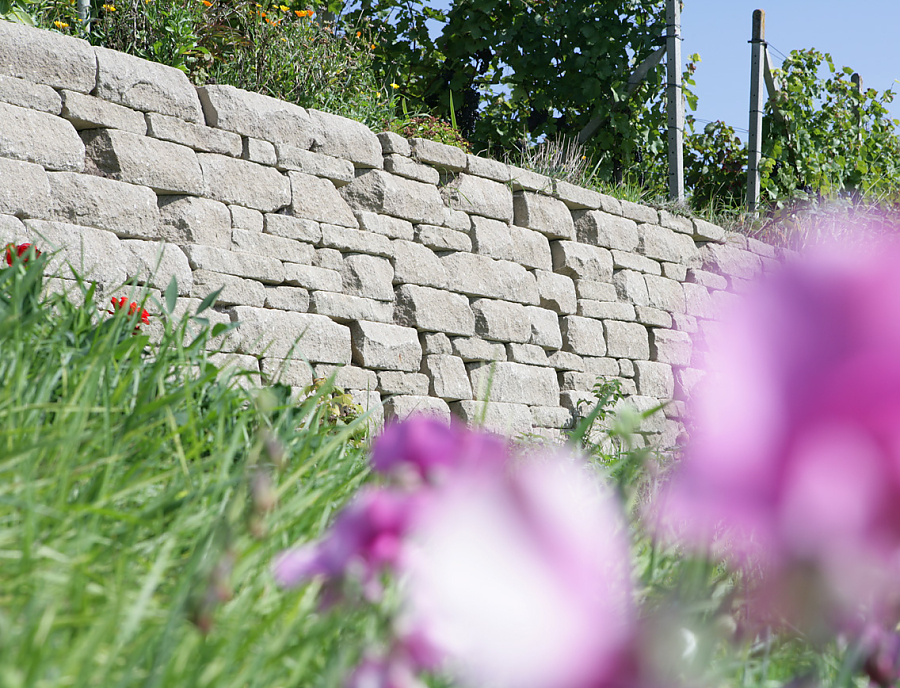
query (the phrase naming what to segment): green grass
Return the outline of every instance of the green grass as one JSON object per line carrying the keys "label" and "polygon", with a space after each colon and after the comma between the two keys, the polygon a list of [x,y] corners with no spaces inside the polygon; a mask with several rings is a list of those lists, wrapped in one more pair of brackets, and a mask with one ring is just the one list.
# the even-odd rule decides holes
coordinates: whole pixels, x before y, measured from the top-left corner
{"label": "green grass", "polygon": [[[110,316],[94,302],[94,291],[83,284],[84,304],[76,307],[62,295],[42,296],[44,257],[0,272],[0,686],[240,686],[337,685],[347,665],[354,663],[363,638],[376,632],[378,621],[373,613],[343,609],[339,615],[318,612],[315,585],[287,593],[275,587],[269,571],[273,557],[285,546],[318,536],[330,517],[367,476],[362,418],[348,424],[335,420],[328,385],[302,404],[290,404],[287,388],[248,391],[210,363],[204,346],[212,335],[200,316],[178,322],[165,321],[161,343],[152,346],[147,335],[133,333],[136,316]],[[268,511],[268,498],[275,492],[278,505]],[[173,311],[174,290],[162,309]]]}

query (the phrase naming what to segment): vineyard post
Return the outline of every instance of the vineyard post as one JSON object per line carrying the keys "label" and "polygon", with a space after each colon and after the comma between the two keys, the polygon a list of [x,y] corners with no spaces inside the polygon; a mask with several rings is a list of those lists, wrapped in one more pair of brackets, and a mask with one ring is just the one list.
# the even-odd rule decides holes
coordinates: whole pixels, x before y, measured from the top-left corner
{"label": "vineyard post", "polygon": [[862,101],[863,87],[863,79],[859,73],[854,73],[851,78],[851,80],[859,97],[854,107],[856,118],[856,122],[859,129],[858,135],[860,144],[863,142],[862,115],[860,105]]}
{"label": "vineyard post", "polygon": [[753,12],[753,34],[750,42],[752,46],[751,67],[751,84],[748,152],[749,156],[748,165],[748,208],[751,213],[757,213],[760,197],[760,172],[759,167],[761,156],[761,144],[763,116],[763,84],[765,63],[764,59],[765,39],[765,10],[758,9]]}
{"label": "vineyard post", "polygon": [[684,108],[681,67],[681,43],[680,0],[667,0],[666,16],[667,66],[667,109],[668,131],[668,178],[669,200],[683,202],[685,197],[684,178],[683,140],[684,132]]}

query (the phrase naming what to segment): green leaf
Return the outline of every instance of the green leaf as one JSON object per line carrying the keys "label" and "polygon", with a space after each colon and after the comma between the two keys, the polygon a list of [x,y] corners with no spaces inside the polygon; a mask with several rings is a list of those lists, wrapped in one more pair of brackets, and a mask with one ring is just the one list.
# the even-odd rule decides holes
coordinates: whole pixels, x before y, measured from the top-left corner
{"label": "green leaf", "polygon": [[218,298],[223,288],[219,288],[209,294],[205,297],[197,308],[196,315],[198,315],[211,307],[215,302]]}
{"label": "green leaf", "polygon": [[173,275],[165,291],[165,298],[166,312],[170,315],[174,312],[177,301],[178,293],[178,287],[176,275]]}

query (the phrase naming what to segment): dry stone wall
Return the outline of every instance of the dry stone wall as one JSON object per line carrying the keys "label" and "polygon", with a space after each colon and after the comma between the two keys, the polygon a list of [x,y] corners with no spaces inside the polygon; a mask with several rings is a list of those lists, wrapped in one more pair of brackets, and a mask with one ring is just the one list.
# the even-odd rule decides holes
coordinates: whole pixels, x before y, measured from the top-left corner
{"label": "dry stone wall", "polygon": [[[0,21],[0,242],[32,240],[43,249],[58,249],[53,266],[57,288],[67,288],[72,266],[110,295],[124,293],[128,282],[159,292],[175,275],[179,286],[178,313],[189,312],[213,290],[222,289],[211,319],[241,324],[221,345],[220,361],[299,388],[338,369],[337,381],[380,418],[421,411],[473,421],[486,411],[486,425],[502,431],[556,436],[570,425],[599,377],[618,377],[638,410],[690,395],[718,307],[777,254],[772,248],[706,223],[620,200],[434,142],[372,132],[360,123],[227,86],[194,87],[180,71],[50,32]],[[664,444],[675,441],[684,404],[677,401],[643,424],[642,430]]]}

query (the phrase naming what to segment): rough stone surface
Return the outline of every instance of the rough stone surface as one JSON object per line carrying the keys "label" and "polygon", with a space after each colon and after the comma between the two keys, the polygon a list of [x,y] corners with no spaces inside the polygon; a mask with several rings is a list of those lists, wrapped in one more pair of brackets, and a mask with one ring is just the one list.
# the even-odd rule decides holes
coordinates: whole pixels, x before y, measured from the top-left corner
{"label": "rough stone surface", "polygon": [[221,290],[214,304],[220,306],[241,305],[263,307],[266,300],[266,287],[258,281],[201,269],[193,270],[192,278],[191,297],[203,299],[216,290]]}
{"label": "rough stone surface", "polygon": [[575,239],[575,229],[571,213],[563,202],[553,198],[537,194],[525,192],[515,193],[513,200],[515,225],[535,230],[551,238],[558,239]]}
{"label": "rough stone surface", "polygon": [[574,279],[583,279],[601,282],[609,282],[613,272],[613,264],[610,252],[606,249],[569,241],[558,241],[551,244],[554,271],[560,274],[568,276]]}
{"label": "rough stone surface", "polygon": [[638,394],[664,400],[673,398],[675,383],[674,374],[671,366],[665,363],[648,361],[634,361],[635,378]]}
{"label": "rough stone surface", "polygon": [[197,89],[207,125],[239,134],[269,141],[276,144],[282,143],[309,150],[316,127],[306,110],[296,105],[267,96],[224,85],[208,85]]}
{"label": "rough stone surface", "polygon": [[638,246],[638,233],[636,223],[632,220],[598,210],[588,210],[573,212],[575,233],[578,241],[585,243],[623,251],[632,251]]}
{"label": "rough stone surface", "polygon": [[132,255],[122,244],[118,237],[110,231],[57,222],[50,222],[35,220],[25,220],[26,227],[30,235],[36,238],[45,250],[58,251],[49,261],[48,269],[49,273],[68,279],[74,279],[76,274],[84,279],[96,281],[108,286],[121,284],[130,277],[129,270],[134,264]]}
{"label": "rough stone surface", "polygon": [[654,224],[644,224],[638,226],[639,242],[637,251],[649,258],[663,261],[680,263],[690,267],[698,266],[700,259],[700,253],[691,237]]}
{"label": "rough stone surface", "polygon": [[421,373],[386,370],[378,373],[378,391],[382,394],[416,395],[420,396],[429,394],[429,380],[427,376]]}
{"label": "rough stone surface", "polygon": [[393,253],[394,283],[406,283],[443,289],[448,285],[448,273],[441,260],[433,251],[426,247],[410,241],[396,240],[392,244]]}
{"label": "rough stone surface", "polygon": [[193,270],[201,269],[224,273],[258,280],[265,283],[279,284],[284,281],[285,270],[281,262],[274,258],[245,253],[231,251],[215,247],[193,244],[183,247]]}
{"label": "rough stone surface", "polygon": [[394,297],[393,281],[394,271],[389,260],[379,257],[363,254],[348,254],[343,258],[342,271],[343,289],[345,293],[366,298],[387,301],[393,301]]}
{"label": "rough stone surface", "polygon": [[321,224],[322,236],[321,243],[324,247],[337,250],[341,252],[359,252],[388,257],[392,256],[392,244],[385,236],[360,231],[355,229],[326,224]]}
{"label": "rough stone surface", "polygon": [[45,85],[32,83],[28,81],[14,77],[0,75],[0,101],[8,104],[42,111],[54,115],[60,115],[62,105],[60,95],[52,88]]}
{"label": "rough stone surface", "polygon": [[552,191],[552,181],[549,177],[511,165],[509,166],[510,176],[510,181],[515,191],[533,191],[547,193]]}
{"label": "rough stone surface", "polygon": [[563,341],[563,349],[578,355],[603,357],[607,354],[606,334],[602,323],[595,320],[578,316],[567,316],[560,318],[560,325]]}
{"label": "rough stone surface", "polygon": [[382,147],[376,135],[362,123],[333,114],[310,109],[307,112],[314,127],[314,132],[309,148],[314,152],[351,161],[356,167],[367,168],[380,168],[382,164]]}
{"label": "rough stone surface", "polygon": [[540,307],[530,306],[526,308],[531,329],[531,336],[528,343],[548,349],[558,349],[562,347],[563,343],[559,319],[555,312]]}
{"label": "rough stone surface", "polygon": [[97,61],[92,47],[87,41],[13,22],[0,21],[0,74],[18,78],[34,83],[47,85],[59,89],[68,89],[90,94],[97,84]]}
{"label": "rough stone surface", "polygon": [[506,345],[507,353],[507,360],[518,363],[541,366],[549,366],[547,352],[538,345],[517,343],[509,343]]}
{"label": "rough stone surface", "polygon": [[201,195],[204,191],[204,180],[195,152],[189,148],[168,142],[113,129],[93,129],[82,132],[88,158],[97,169],[114,179],[130,183],[149,187],[158,194],[180,194]]}
{"label": "rough stone surface", "polygon": [[435,167],[452,171],[461,171],[467,168],[467,160],[465,152],[456,147],[421,138],[410,138],[409,143],[412,157],[421,162]]}
{"label": "rough stone surface", "polygon": [[[494,363],[477,363],[469,365],[469,373],[475,398],[484,401],[523,404],[542,406],[553,406],[559,404],[559,387],[555,370],[537,366],[530,366],[507,361]],[[490,387],[490,398],[486,399],[488,391]]]}
{"label": "rough stone surface", "polygon": [[681,284],[685,297],[685,312],[690,315],[702,318],[711,318],[715,317],[715,309],[709,292],[705,286],[688,282]]}
{"label": "rough stone surface", "polygon": [[262,232],[264,229],[264,215],[260,211],[230,204],[229,209],[233,228],[249,231]]}
{"label": "rough stone surface", "polygon": [[242,153],[242,140],[240,136],[234,133],[185,121],[179,118],[151,112],[145,114],[147,131],[150,136],[186,146],[200,152],[216,153],[236,157],[240,157]]}
{"label": "rough stone surface", "polygon": [[314,244],[320,243],[322,239],[322,230],[320,224],[314,221],[275,213],[267,213],[263,216],[263,226],[261,231],[276,236]]}
{"label": "rough stone surface", "polygon": [[377,374],[372,371],[350,365],[339,366],[320,364],[314,366],[315,378],[329,378],[334,376],[334,385],[346,389],[374,390],[378,385]]}
{"label": "rough stone surface", "polygon": [[414,372],[419,370],[422,357],[422,350],[416,329],[388,324],[361,321],[351,324],[353,362],[363,367],[373,369],[383,369]]}
{"label": "rough stone surface", "polygon": [[316,251],[312,245],[298,241],[268,234],[236,229],[231,229],[232,243],[235,250],[248,253],[252,253],[263,256],[277,256],[280,260],[293,263],[308,264],[312,262]]}
{"label": "rough stone surface", "polygon": [[433,417],[443,421],[449,423],[451,418],[450,408],[444,400],[428,396],[396,395],[388,398],[384,403],[385,419],[388,420],[392,419],[401,420],[408,418],[412,415]]}
{"label": "rough stone surface", "polygon": [[686,366],[690,364],[692,352],[692,343],[689,335],[683,332],[666,329],[653,329],[651,339],[651,356],[653,360],[673,365]]}
{"label": "rough stone surface", "polygon": [[437,251],[464,251],[468,252],[472,250],[472,242],[468,234],[447,228],[433,225],[420,224],[415,226],[415,237],[417,242]]}
{"label": "rough stone surface", "polygon": [[391,132],[382,132],[376,135],[382,147],[382,153],[385,155],[396,154],[408,157],[411,155],[411,148],[409,142],[403,137],[398,134]]}
{"label": "rough stone surface", "polygon": [[602,198],[602,194],[592,190],[577,186],[568,182],[556,179],[553,183],[553,196],[563,201],[571,210],[595,209],[600,208],[603,202]]}
{"label": "rough stone surface", "polygon": [[517,262],[526,267],[548,271],[552,270],[552,261],[550,247],[547,237],[539,232],[501,222],[496,220],[475,216],[471,222],[472,247],[476,253],[494,258]]}
{"label": "rough stone surface", "polygon": [[248,161],[215,154],[199,153],[197,157],[202,170],[202,176],[207,195],[212,199],[231,204],[235,204],[265,212],[272,212],[288,205],[291,201],[291,182],[275,169]]}
{"label": "rough stone surface", "polygon": [[280,359],[268,356],[261,359],[260,367],[263,378],[268,383],[279,382],[292,387],[303,388],[313,384],[313,372],[309,364],[305,361],[300,360]]}
{"label": "rough stone surface", "polygon": [[511,222],[513,218],[513,204],[512,193],[505,184],[467,174],[462,173],[442,188],[442,193],[451,209],[463,211],[469,214],[482,216],[507,222]]}
{"label": "rough stone surface", "polygon": [[287,144],[279,144],[275,147],[277,152],[277,165],[279,169],[296,171],[328,179],[337,187],[345,185],[353,181],[355,176],[353,163],[347,160],[317,153]]}
{"label": "rough stone surface", "polygon": [[278,158],[275,151],[275,147],[272,143],[250,137],[244,137],[242,143],[242,149],[241,158],[253,162],[269,166],[275,166]]}
{"label": "rough stone surface", "polygon": [[646,306],[650,305],[650,303],[645,276],[638,272],[631,270],[622,270],[616,272],[613,277],[613,282],[619,299],[635,305]]}
{"label": "rough stone surface", "polygon": [[632,321],[636,319],[635,307],[629,303],[606,302],[599,302],[591,300],[582,300],[578,301],[577,315],[595,319],[610,319],[628,321]]}
{"label": "rough stone surface", "polygon": [[415,162],[409,158],[399,155],[394,154],[385,156],[383,162],[385,171],[397,175],[425,183],[436,185],[440,183],[440,173],[432,167]]}
{"label": "rough stone surface", "polygon": [[693,238],[702,241],[712,241],[719,242],[724,240],[725,236],[725,230],[718,226],[701,219],[692,218],[693,232]]}
{"label": "rough stone surface", "polygon": [[407,284],[398,288],[395,315],[396,322],[402,325],[429,331],[436,331],[467,336],[473,335],[475,326],[474,315],[469,305],[468,299],[463,296],[421,286]]}
{"label": "rough stone surface", "polygon": [[349,328],[336,323],[324,316],[313,314],[263,309],[241,306],[236,306],[230,310],[232,321],[240,322],[238,351],[246,354],[271,356],[277,358],[301,358],[311,362],[334,363],[349,363],[351,356],[351,341]]}
{"label": "rough stone surface", "polygon": [[476,299],[470,304],[475,316],[475,334],[485,339],[501,341],[527,343],[531,338],[530,320],[525,306],[509,302],[489,299]]}
{"label": "rough stone surface", "polygon": [[340,189],[340,193],[353,210],[366,211],[394,216],[415,223],[440,224],[443,217],[443,204],[437,187],[390,174],[382,170],[371,170],[357,177],[354,181]]}
{"label": "rough stone surface", "polygon": [[162,238],[177,244],[202,244],[227,249],[232,247],[231,216],[227,207],[223,203],[190,196],[164,196],[159,199],[160,216],[159,233]]}
{"label": "rough stone surface", "polygon": [[446,334],[437,332],[426,332],[420,334],[420,340],[425,354],[452,354],[452,345],[449,338]]}
{"label": "rough stone surface", "polygon": [[494,260],[480,255],[458,252],[443,257],[442,262],[448,274],[448,289],[469,295],[503,299],[536,306],[540,302],[535,277],[520,265],[507,261]]}
{"label": "rough stone surface", "polygon": [[657,261],[637,254],[616,250],[611,251],[614,269],[618,270],[623,269],[633,270],[653,275],[660,275],[662,272],[661,264]]}
{"label": "rough stone surface", "polygon": [[759,256],[727,244],[718,244],[710,243],[703,247],[701,251],[703,265],[703,269],[726,275],[746,279],[751,279],[760,273],[762,264]]}
{"label": "rough stone surface", "polygon": [[456,356],[441,354],[425,355],[422,364],[422,370],[428,376],[430,383],[429,393],[433,396],[449,401],[464,400],[472,399],[471,385],[462,359]]}
{"label": "rough stone surface", "polygon": [[670,279],[645,274],[644,278],[646,283],[649,301],[649,306],[670,312],[677,312],[681,313],[685,311],[685,299],[682,284]]}
{"label": "rough stone surface", "polygon": [[392,323],[393,304],[350,295],[320,291],[316,291],[311,294],[309,311],[327,316],[339,322],[351,322],[355,320],[361,320],[384,323]]}
{"label": "rough stone surface", "polygon": [[688,271],[686,266],[679,264],[666,262],[661,264],[662,270],[662,276],[671,279],[673,279],[679,282],[683,282],[686,280]]}
{"label": "rough stone surface", "polygon": [[72,124],[61,118],[39,111],[16,106],[0,102],[0,157],[9,158],[38,164],[50,170],[71,171],[81,171],[84,167],[84,146]]}
{"label": "rough stone surface", "polygon": [[627,358],[635,360],[646,360],[650,358],[649,336],[646,326],[637,323],[623,322],[610,320],[603,323],[606,336],[607,355],[616,358]]}
{"label": "rough stone surface", "polygon": [[144,115],[131,109],[91,96],[80,93],[76,91],[62,90],[60,94],[62,101],[61,113],[62,117],[70,121],[76,130],[96,128],[112,128],[125,130],[135,134],[142,135],[147,134],[147,125]]}
{"label": "rough stone surface", "polygon": [[598,301],[613,301],[617,300],[617,290],[614,284],[606,282],[599,282],[592,280],[581,280],[575,279],[574,284],[577,298],[582,299],[590,299]]}
{"label": "rough stone surface", "polygon": [[385,215],[379,215],[375,213],[366,211],[356,211],[355,215],[358,221],[361,230],[384,235],[391,239],[400,239],[408,241],[413,241],[415,237],[414,227],[411,222]]}
{"label": "rough stone surface", "polygon": [[535,270],[535,276],[538,288],[541,307],[552,310],[558,314],[565,315],[574,313],[577,307],[575,286],[573,281],[570,277],[543,270]]}
{"label": "rough stone surface", "polygon": [[285,284],[298,286],[313,290],[321,290],[333,292],[340,292],[342,288],[342,280],[339,272],[325,268],[309,265],[285,263],[283,268]]}
{"label": "rough stone surface", "polygon": [[514,436],[532,432],[532,418],[530,410],[527,405],[516,403],[504,403],[493,401],[486,404],[482,401],[467,401],[454,402],[451,407],[455,415],[468,424],[480,423],[485,430],[510,436]]}
{"label": "rough stone surface", "polygon": [[507,357],[505,346],[502,343],[490,342],[477,337],[457,337],[452,340],[452,348],[453,354],[459,357],[465,362],[478,361],[505,361]]}
{"label": "rough stone surface", "polygon": [[510,182],[510,170],[507,164],[497,161],[469,154],[467,156],[466,171],[472,175],[482,177],[503,183]]}
{"label": "rough stone surface", "polygon": [[308,290],[302,288],[289,286],[271,286],[265,288],[265,298],[264,303],[265,307],[270,308],[301,312],[306,312],[309,310],[310,298]]}
{"label": "rough stone surface", "polygon": [[673,318],[671,313],[659,309],[646,306],[635,306],[636,320],[642,324],[663,328],[671,328],[673,325]]}
{"label": "rough stone surface", "polygon": [[11,160],[0,157],[0,178],[3,182],[0,186],[0,213],[22,217],[42,218],[47,216],[51,201],[50,187],[47,174],[41,166],[28,162]]}
{"label": "rough stone surface", "polygon": [[47,177],[53,202],[49,212],[52,219],[77,225],[94,227],[111,231],[122,237],[153,239],[162,238],[158,230],[160,215],[155,194],[148,188],[89,175],[65,172],[49,172]]}
{"label": "rough stone surface", "polygon": [[165,290],[174,276],[178,285],[178,294],[182,296],[191,296],[193,277],[189,263],[184,253],[176,246],[162,242],[134,240],[123,240],[122,245],[134,256],[128,273],[137,279],[139,284],[145,284],[156,289]]}

